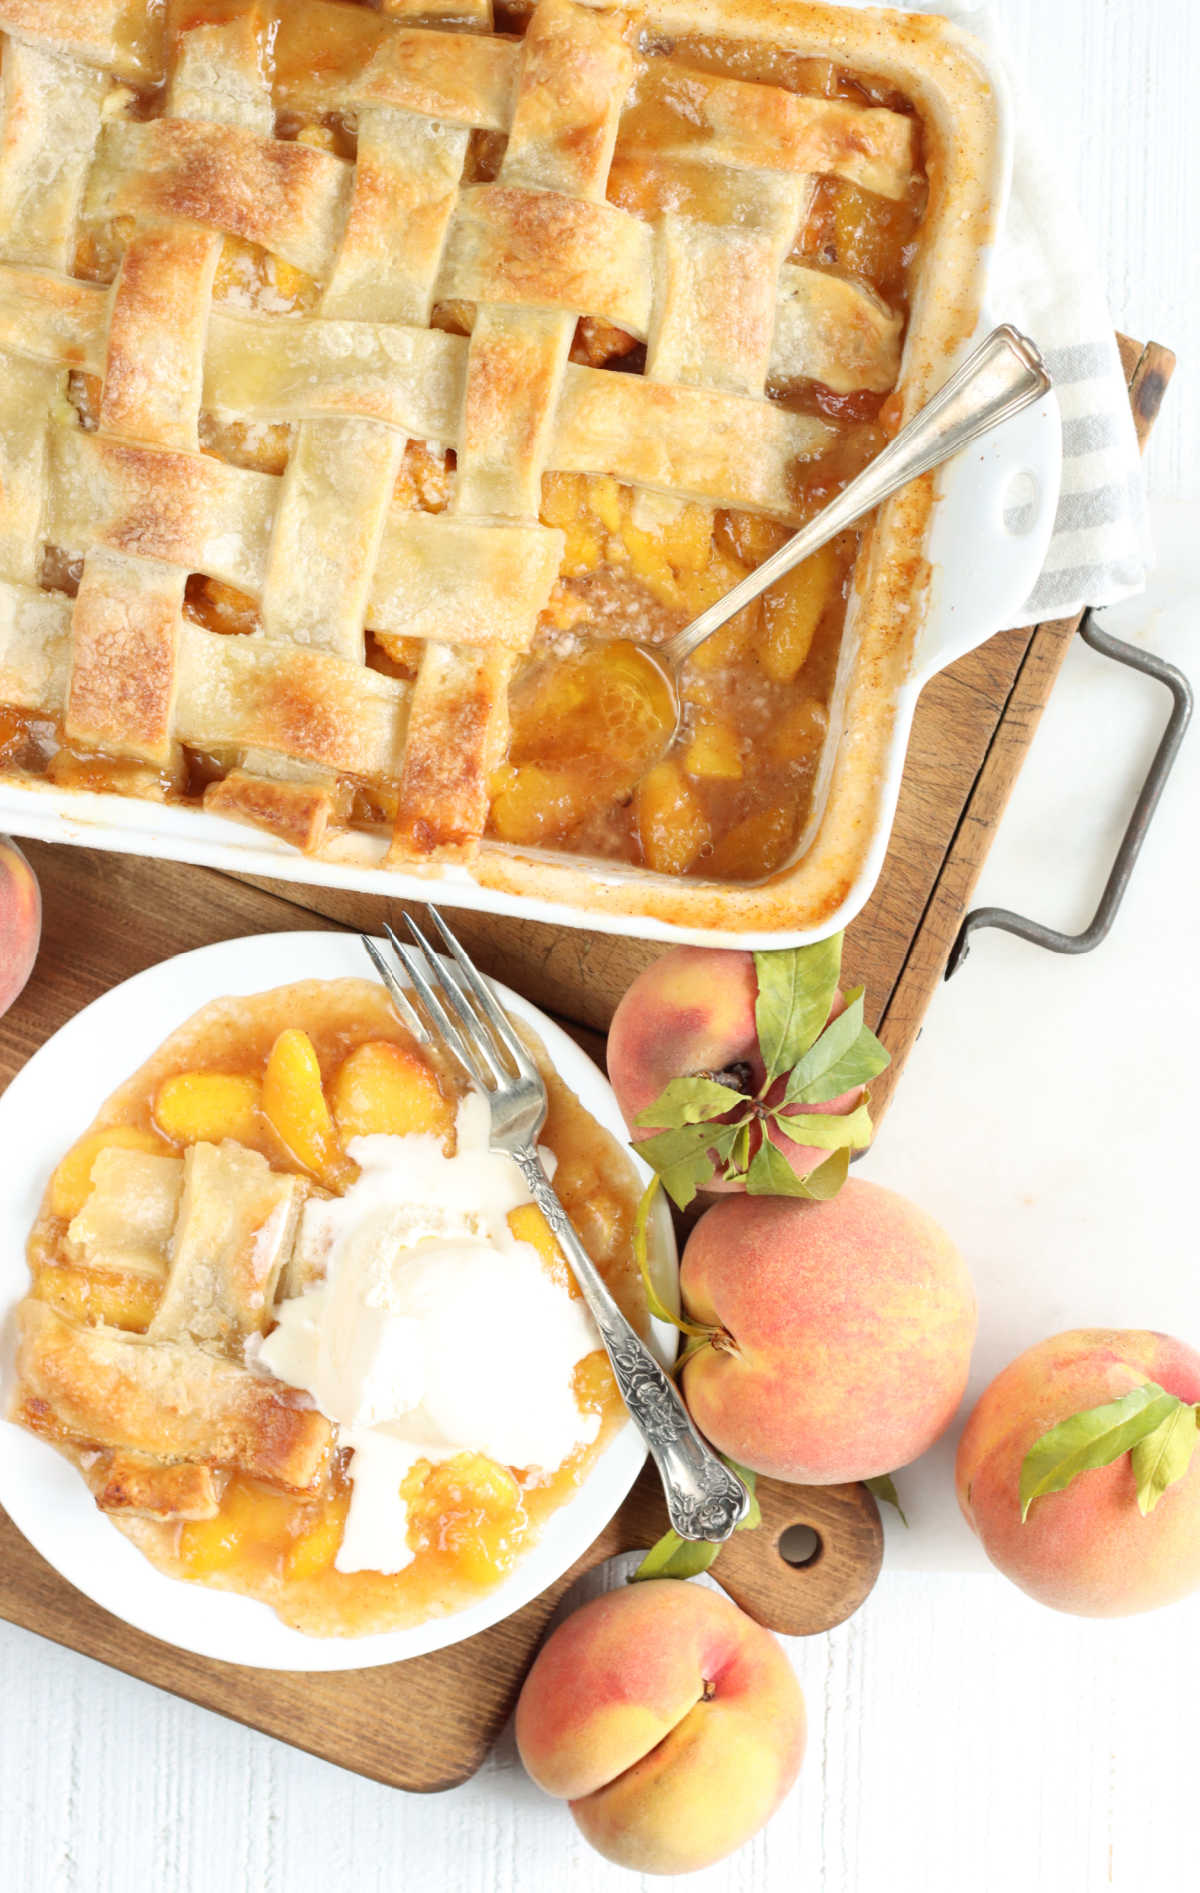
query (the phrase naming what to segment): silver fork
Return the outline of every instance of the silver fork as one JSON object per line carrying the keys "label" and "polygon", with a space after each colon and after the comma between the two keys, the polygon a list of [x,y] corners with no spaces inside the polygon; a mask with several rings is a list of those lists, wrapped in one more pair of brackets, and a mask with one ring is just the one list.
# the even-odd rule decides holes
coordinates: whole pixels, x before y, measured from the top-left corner
{"label": "silver fork", "polygon": [[[660,1472],[672,1527],[684,1539],[723,1542],[749,1511],[749,1491],[699,1436],[671,1379],[622,1313],[571,1224],[538,1156],[537,1139],[547,1117],[547,1089],[532,1059],[484,979],[432,905],[428,911],[453,959],[439,957],[411,916],[405,916],[415,944],[405,945],[387,925],[384,930],[434,1029],[490,1106],[492,1146],[508,1151],[517,1161],[533,1198],[549,1223],[584,1295],[609,1358],[621,1395]],[[429,1030],[375,940],[365,935],[361,939],[403,1022],[422,1044],[433,1044]]]}

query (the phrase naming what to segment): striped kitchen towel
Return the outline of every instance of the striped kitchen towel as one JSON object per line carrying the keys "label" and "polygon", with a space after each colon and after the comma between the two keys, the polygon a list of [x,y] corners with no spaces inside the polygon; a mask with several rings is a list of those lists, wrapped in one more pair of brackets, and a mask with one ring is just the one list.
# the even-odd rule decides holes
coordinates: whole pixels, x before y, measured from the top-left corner
{"label": "striped kitchen towel", "polygon": [[[1009,68],[1017,116],[1012,193],[992,264],[989,301],[995,319],[1015,322],[1038,342],[1054,381],[1063,423],[1063,481],[1054,532],[1043,572],[1018,620],[1023,623],[1068,617],[1087,606],[1111,604],[1143,589],[1152,555],[1143,471],[1111,315],[1087,234],[1036,131],[1033,112],[1025,109],[1020,86]],[[931,1],[908,9],[942,13],[984,40],[993,54],[1004,55],[995,7],[982,0]]]}

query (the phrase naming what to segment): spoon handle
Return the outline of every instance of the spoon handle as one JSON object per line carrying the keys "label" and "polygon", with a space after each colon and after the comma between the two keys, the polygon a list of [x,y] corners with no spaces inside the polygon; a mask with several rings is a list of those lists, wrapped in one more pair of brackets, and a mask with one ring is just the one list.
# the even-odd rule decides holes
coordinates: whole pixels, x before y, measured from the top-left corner
{"label": "spoon handle", "polygon": [[1046,395],[1052,384],[1035,343],[1008,324],[994,329],[942,387],[855,479],[785,544],[723,597],[658,649],[658,658],[673,668],[683,663],[707,638],[767,588],[911,480],[951,457],[967,444]]}

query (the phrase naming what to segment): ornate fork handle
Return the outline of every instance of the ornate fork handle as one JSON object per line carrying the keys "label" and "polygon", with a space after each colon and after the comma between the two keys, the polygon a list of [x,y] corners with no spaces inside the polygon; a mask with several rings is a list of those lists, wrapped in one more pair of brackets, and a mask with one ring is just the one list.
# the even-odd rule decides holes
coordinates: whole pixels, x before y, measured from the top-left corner
{"label": "ornate fork handle", "polygon": [[663,1483],[671,1525],[681,1538],[719,1542],[727,1539],[749,1510],[749,1495],[745,1486],[700,1438],[671,1379],[623,1315],[579,1239],[545,1173],[535,1149],[525,1146],[513,1152],[537,1203],[566,1255],[598,1328],[622,1397],[658,1468]]}

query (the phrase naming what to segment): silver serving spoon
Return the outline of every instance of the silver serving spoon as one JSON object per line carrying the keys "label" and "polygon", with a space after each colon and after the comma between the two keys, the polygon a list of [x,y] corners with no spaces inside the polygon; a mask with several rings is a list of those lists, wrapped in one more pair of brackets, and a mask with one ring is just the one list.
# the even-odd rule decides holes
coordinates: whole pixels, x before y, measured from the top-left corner
{"label": "silver serving spoon", "polygon": [[974,440],[1045,396],[1052,384],[1036,345],[1011,325],[995,328],[930,400],[846,487],[777,551],[686,627],[656,647],[629,640],[617,641],[627,677],[635,677],[646,701],[662,711],[648,737],[644,759],[635,759],[634,779],[638,779],[674,745],[681,721],[679,671],[694,652],[739,611],[835,537],[913,479],[939,465]]}

